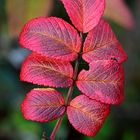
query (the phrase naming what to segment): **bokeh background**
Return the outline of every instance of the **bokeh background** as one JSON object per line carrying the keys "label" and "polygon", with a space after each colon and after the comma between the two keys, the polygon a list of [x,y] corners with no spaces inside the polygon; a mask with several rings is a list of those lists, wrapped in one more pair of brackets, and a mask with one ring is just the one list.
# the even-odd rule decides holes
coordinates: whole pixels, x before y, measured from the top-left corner
{"label": "bokeh background", "polygon": [[[29,19],[34,18],[40,16],[55,16],[60,17],[70,22],[70,21],[65,11],[63,6],[59,0],[0,0],[0,140],[41,140],[42,132],[46,130],[47,136],[49,136],[56,122],[44,123],[38,123],[25,120],[22,115],[20,111],[20,105],[25,96],[26,93],[36,86],[28,83],[24,83],[19,80],[20,67],[23,60],[30,52],[20,47],[18,43],[18,36],[22,27]],[[108,20],[119,39],[122,45],[126,51],[128,55],[128,60],[124,63],[125,71],[125,101],[119,106],[111,106],[111,112],[103,127],[102,128],[95,138],[90,138],[82,135],[75,131],[71,126],[68,121],[66,117],[65,117],[56,137],[56,140],[123,140],[140,140],[140,0],[106,0],[107,4],[104,17]],[[57,89],[62,92],[65,97],[67,90],[63,89]],[[78,92],[75,88],[75,93]]]}

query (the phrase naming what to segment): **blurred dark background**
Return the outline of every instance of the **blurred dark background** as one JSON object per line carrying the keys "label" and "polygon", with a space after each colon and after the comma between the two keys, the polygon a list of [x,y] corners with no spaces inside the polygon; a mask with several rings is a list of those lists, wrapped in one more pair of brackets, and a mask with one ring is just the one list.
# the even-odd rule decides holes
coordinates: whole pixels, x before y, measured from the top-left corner
{"label": "blurred dark background", "polygon": [[[70,21],[65,11],[63,6],[59,0],[39,0],[41,1],[33,0],[0,0],[0,140],[40,140],[43,131],[46,131],[47,135],[49,136],[56,121],[44,124],[28,121],[24,119],[20,111],[20,105],[25,96],[28,91],[34,87],[34,85],[28,83],[24,83],[19,80],[20,67],[23,60],[30,52],[21,48],[18,43],[18,36],[22,27],[29,19],[40,16],[55,16],[60,17],[70,22]],[[122,45],[126,51],[128,55],[128,60],[124,63],[125,71],[125,101],[119,106],[112,106],[110,115],[102,128],[95,138],[89,138],[78,133],[72,128],[68,121],[66,116],[57,134],[56,140],[61,138],[63,140],[130,140],[140,140],[140,0],[107,0],[107,8],[104,16],[110,23],[114,31],[118,37]],[[65,95],[66,95],[66,90],[62,89],[58,89]]]}

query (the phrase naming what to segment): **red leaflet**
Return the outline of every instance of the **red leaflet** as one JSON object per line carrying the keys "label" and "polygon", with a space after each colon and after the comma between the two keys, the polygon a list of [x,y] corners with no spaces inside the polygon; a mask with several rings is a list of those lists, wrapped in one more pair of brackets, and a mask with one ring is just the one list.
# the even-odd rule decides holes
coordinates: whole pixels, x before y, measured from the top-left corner
{"label": "red leaflet", "polygon": [[26,48],[34,51],[38,53],[42,54],[51,58],[61,59],[71,61],[77,58],[77,54],[80,50],[81,43],[80,38],[76,30],[69,24],[60,18],[51,17],[49,18],[37,18],[30,21],[25,25],[20,35],[19,41],[22,46]]}
{"label": "red leaflet", "polygon": [[84,94],[93,99],[95,99],[104,103],[111,104],[120,104],[124,97],[124,72],[122,66],[115,60],[103,60],[101,61],[93,61],[90,65],[90,70],[88,71],[82,70],[79,75],[77,83],[76,83],[78,87]]}
{"label": "red leaflet", "polygon": [[22,112],[27,120],[30,120],[42,122],[47,122],[55,119],[58,118],[63,115],[65,111],[64,100],[61,94],[55,90],[51,88],[46,89],[44,88],[40,89],[34,89],[29,93],[27,95],[21,106]]}
{"label": "red leaflet", "polygon": [[34,83],[35,84],[43,85],[47,86],[60,87],[66,87],[71,86],[71,85],[73,82],[72,78],[73,76],[73,69],[70,63],[65,61],[56,60],[50,59],[46,57],[34,53],[30,55],[29,55],[24,62],[22,66],[20,77],[21,80]]}
{"label": "red leaflet", "polygon": [[108,23],[103,20],[101,20],[99,24],[98,24],[96,28],[95,28],[91,31],[89,33],[85,41],[83,51],[83,56],[82,56],[84,60],[90,63],[93,60],[109,60],[113,58],[114,58],[120,63],[124,62],[127,58],[125,51],[122,48],[120,44],[115,36],[115,35],[110,27]]}
{"label": "red leaflet", "polygon": [[70,18],[75,27],[80,31],[81,31],[85,33],[89,31],[95,27],[98,23],[103,13],[104,9],[105,1],[103,0],[61,0],[63,3]]}
{"label": "red leaflet", "polygon": [[93,100],[89,98],[84,95],[82,95],[75,98],[75,99],[71,101],[70,106],[68,106],[67,110],[68,118],[70,122],[73,126],[75,129],[84,134],[88,136],[95,136],[96,134],[100,129],[109,113],[109,105],[105,104],[102,103],[95,100]]}

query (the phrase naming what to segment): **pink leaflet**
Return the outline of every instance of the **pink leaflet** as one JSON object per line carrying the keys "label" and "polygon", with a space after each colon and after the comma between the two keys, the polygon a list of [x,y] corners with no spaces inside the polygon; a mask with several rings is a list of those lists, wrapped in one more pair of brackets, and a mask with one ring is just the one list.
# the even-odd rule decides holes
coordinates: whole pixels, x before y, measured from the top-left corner
{"label": "pink leaflet", "polygon": [[93,100],[84,95],[80,95],[71,101],[70,106],[68,106],[67,111],[68,118],[70,122],[75,129],[81,133],[82,133],[88,136],[95,136],[98,131],[99,131],[103,124],[105,120],[109,113],[110,108],[109,105],[99,102],[95,100]]}
{"label": "pink leaflet", "polygon": [[124,72],[122,66],[115,60],[103,60],[99,61],[93,61],[90,65],[90,67],[89,71],[82,70],[79,75],[78,77],[78,81],[76,82],[77,86],[82,93],[93,99],[95,99],[104,103],[111,104],[117,104],[121,103],[124,98]]}
{"label": "pink leaflet", "polygon": [[72,79],[73,75],[73,70],[72,66],[69,62],[65,61],[56,60],[50,59],[48,58],[35,53],[34,53],[30,55],[29,55],[24,62],[21,69],[20,78],[21,80],[34,83],[35,84],[47,86],[58,87],[68,87],[72,85],[73,81]]}
{"label": "pink leaflet", "polygon": [[22,30],[21,35],[20,33],[19,41],[22,47],[29,49],[38,53],[44,55],[53,59],[59,59],[67,61],[72,61],[76,59],[77,55],[77,54],[80,50],[81,44],[80,38],[76,30],[69,24],[63,20],[59,18],[53,17],[47,18],[43,17],[45,18],[39,18],[33,19],[26,24]]}
{"label": "pink leaflet", "polygon": [[64,99],[62,95],[54,89],[50,88],[42,88],[38,89],[34,89],[30,92],[28,93],[21,106],[21,109],[23,114],[25,118],[25,119],[34,121],[43,122],[47,122],[55,119],[60,117],[61,116],[65,113]]}
{"label": "pink leaflet", "polygon": [[85,41],[83,51],[83,56],[82,56],[85,61],[89,63],[93,61],[91,60],[108,60],[115,59],[120,63],[124,62],[127,58],[125,51],[122,48],[116,37],[108,23],[104,20],[102,19],[98,25],[92,30],[89,33]]}
{"label": "pink leaflet", "polygon": [[72,22],[76,28],[80,31],[84,32],[84,33],[88,32],[95,27],[98,23],[104,11],[105,3],[105,1],[103,0],[60,0],[62,1],[67,12]]}

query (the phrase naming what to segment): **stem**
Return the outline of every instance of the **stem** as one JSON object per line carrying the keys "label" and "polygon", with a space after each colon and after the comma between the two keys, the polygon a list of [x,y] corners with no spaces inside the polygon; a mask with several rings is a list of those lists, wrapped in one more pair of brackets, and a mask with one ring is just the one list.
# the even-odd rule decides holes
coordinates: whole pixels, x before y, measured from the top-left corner
{"label": "stem", "polygon": [[[77,79],[78,73],[79,64],[80,58],[80,53],[81,53],[83,48],[83,44],[82,44],[79,54],[76,60],[74,71],[73,81],[74,79],[74,81],[72,85],[69,89],[68,94],[66,98],[65,105],[68,106],[71,99],[72,94],[74,87],[74,85]],[[83,42],[83,35],[80,31],[81,42]]]}
{"label": "stem", "polygon": [[59,129],[60,126],[62,122],[63,118],[62,116],[59,120],[58,118],[57,124],[56,122],[55,128],[54,128],[52,133],[50,137],[50,140],[54,140],[56,134],[58,129]]}
{"label": "stem", "polygon": [[68,106],[71,99],[72,94],[74,87],[75,81],[77,78],[78,69],[79,65],[79,60],[78,57],[75,64],[74,73],[73,79],[74,81],[72,85],[69,89],[68,94],[66,98],[65,105]]}
{"label": "stem", "polygon": [[[76,80],[77,80],[78,72],[80,58],[80,54],[81,54],[83,47],[83,43],[80,50],[80,51],[76,60],[74,70],[73,83],[69,89],[68,92],[65,103],[65,106],[68,106],[71,100],[72,94]],[[62,116],[59,120],[58,118],[57,124],[56,122],[55,128],[54,128],[52,133],[50,137],[50,140],[54,140],[56,134],[58,129],[59,129],[60,126],[62,122],[63,118]],[[83,42],[83,35],[80,31],[81,42]]]}

